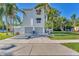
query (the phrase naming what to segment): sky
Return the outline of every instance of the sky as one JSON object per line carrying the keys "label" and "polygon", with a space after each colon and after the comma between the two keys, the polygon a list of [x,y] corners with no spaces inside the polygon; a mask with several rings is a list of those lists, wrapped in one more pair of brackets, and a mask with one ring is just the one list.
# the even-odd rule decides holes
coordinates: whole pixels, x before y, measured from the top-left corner
{"label": "sky", "polygon": [[[70,18],[72,14],[76,14],[78,18],[79,16],[79,3],[50,3],[49,5],[53,8],[55,8],[61,12],[61,14],[60,15],[65,17],[69,19]],[[34,3],[18,3],[17,6],[21,9],[29,9],[33,8],[38,4]],[[20,12],[19,15],[21,15]]]}

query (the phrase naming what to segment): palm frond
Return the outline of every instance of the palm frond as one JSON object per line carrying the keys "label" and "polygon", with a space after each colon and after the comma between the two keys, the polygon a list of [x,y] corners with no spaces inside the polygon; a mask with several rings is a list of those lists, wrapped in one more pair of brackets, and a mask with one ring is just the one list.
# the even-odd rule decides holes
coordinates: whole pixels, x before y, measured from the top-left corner
{"label": "palm frond", "polygon": [[43,7],[45,4],[46,3],[41,3],[37,4],[37,6],[35,8],[35,9]]}
{"label": "palm frond", "polygon": [[4,13],[4,10],[1,6],[0,11],[0,15],[1,17]]}
{"label": "palm frond", "polygon": [[21,24],[22,23],[21,19],[17,14],[15,17],[15,21],[16,20]]}

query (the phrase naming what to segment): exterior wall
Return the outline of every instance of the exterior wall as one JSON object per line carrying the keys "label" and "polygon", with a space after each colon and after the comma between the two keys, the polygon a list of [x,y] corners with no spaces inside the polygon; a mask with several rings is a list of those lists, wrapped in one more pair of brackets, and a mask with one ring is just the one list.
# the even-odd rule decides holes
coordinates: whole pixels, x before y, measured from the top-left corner
{"label": "exterior wall", "polygon": [[[37,15],[36,12],[36,10],[33,11],[35,12],[34,15],[35,13],[34,18],[34,26],[37,27],[44,27],[45,19],[44,11],[45,10],[41,9],[41,15]],[[41,23],[37,23],[36,20],[36,18],[41,18]]]}
{"label": "exterior wall", "polygon": [[14,27],[14,33],[20,32],[18,33],[22,34],[25,34],[24,30],[25,32],[25,29],[20,26],[16,26],[18,27]]}
{"label": "exterior wall", "polygon": [[[25,14],[26,13],[23,18],[23,22],[22,26],[14,29],[16,33],[17,32],[20,32],[21,34],[32,33],[33,29],[34,26],[36,32],[38,33],[36,34],[41,34],[45,33],[45,27],[44,29],[45,23],[45,22],[47,19],[47,17],[45,13],[44,12],[43,7],[41,10],[41,15],[38,15],[36,14],[36,10],[35,9],[31,9],[25,10]],[[36,17],[37,18],[41,18],[41,23],[37,23]],[[31,21],[33,20],[33,27]],[[46,16],[46,17],[45,18],[45,16]]]}
{"label": "exterior wall", "polygon": [[25,13],[26,13],[23,18],[23,22],[22,26],[27,27],[31,27],[31,21],[29,20],[33,19],[33,14],[32,10],[26,10]]}
{"label": "exterior wall", "polygon": [[79,32],[79,27],[78,26],[74,28],[74,31]]}
{"label": "exterior wall", "polygon": [[[33,18],[33,23],[34,27],[44,27],[45,21],[45,14],[43,9],[41,9],[41,15],[37,15],[36,12],[36,10],[34,9],[32,10],[25,10],[26,14],[25,16],[24,14],[24,20],[22,26],[27,27],[32,27],[31,25],[31,21]],[[36,20],[36,18],[41,18],[41,23],[37,23]]]}

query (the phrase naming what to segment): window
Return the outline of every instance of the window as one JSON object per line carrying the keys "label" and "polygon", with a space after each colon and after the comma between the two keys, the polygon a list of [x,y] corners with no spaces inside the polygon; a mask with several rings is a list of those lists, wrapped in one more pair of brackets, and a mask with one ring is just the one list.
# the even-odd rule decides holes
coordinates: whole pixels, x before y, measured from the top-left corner
{"label": "window", "polygon": [[41,9],[37,9],[39,10],[36,10],[37,15],[40,15],[41,13]]}
{"label": "window", "polygon": [[36,18],[37,23],[41,23],[41,18]]}

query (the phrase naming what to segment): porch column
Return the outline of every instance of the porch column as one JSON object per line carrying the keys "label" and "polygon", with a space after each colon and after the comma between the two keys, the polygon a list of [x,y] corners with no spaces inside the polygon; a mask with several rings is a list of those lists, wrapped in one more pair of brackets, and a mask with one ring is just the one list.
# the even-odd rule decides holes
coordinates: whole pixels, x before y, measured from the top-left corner
{"label": "porch column", "polygon": [[45,28],[43,26],[43,34],[45,34]]}
{"label": "porch column", "polygon": [[35,28],[34,25],[33,18],[31,18],[31,27],[33,27],[32,31],[33,30],[34,32]]}

